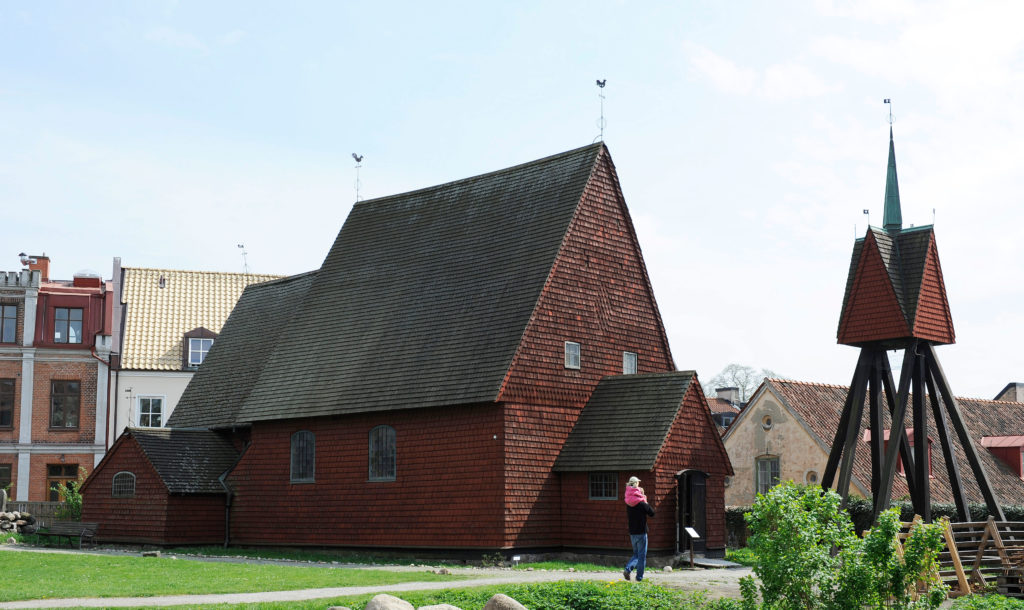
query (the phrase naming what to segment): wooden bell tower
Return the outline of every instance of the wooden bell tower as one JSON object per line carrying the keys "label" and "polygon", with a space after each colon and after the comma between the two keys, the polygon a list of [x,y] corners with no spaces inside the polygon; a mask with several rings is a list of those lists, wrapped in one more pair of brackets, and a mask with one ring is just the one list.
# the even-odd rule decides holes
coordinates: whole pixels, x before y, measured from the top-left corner
{"label": "wooden bell tower", "polygon": [[[864,237],[855,241],[838,330],[838,343],[859,347],[861,351],[822,479],[822,488],[831,488],[838,470],[838,492],[847,499],[865,403],[867,407],[873,518],[889,506],[899,454],[915,512],[931,522],[927,424],[930,413],[948,471],[949,480],[960,521],[968,521],[967,501],[954,450],[954,436],[959,441],[991,515],[1002,521],[1004,516],[967,430],[958,405],[934,351],[934,346],[956,342],[932,225],[903,229],[891,127],[883,222],[883,228],[869,227]],[[896,390],[886,350],[904,350],[899,386]],[[908,402],[912,411],[912,440],[906,428]],[[887,432],[883,426],[883,408],[887,409],[891,426]]]}

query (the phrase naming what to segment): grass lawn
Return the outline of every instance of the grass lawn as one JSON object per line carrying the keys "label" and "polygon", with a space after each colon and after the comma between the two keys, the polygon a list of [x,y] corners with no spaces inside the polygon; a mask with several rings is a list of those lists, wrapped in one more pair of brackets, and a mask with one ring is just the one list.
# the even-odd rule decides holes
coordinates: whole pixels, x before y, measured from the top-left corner
{"label": "grass lawn", "polygon": [[[736,600],[708,601],[703,594],[681,592],[654,585],[639,585],[622,581],[609,582],[599,581],[566,581],[566,582],[474,587],[445,590],[402,592],[392,594],[409,602],[415,607],[447,603],[466,610],[480,610],[494,594],[503,593],[535,610],[619,609],[644,610],[739,610]],[[320,610],[329,606],[343,606],[361,610],[374,595],[366,595],[294,602],[284,602],[238,605],[223,605],[188,606],[205,610],[223,610],[240,608],[266,610]]]}
{"label": "grass lawn", "polygon": [[183,594],[230,593],[350,586],[362,586],[412,582],[463,580],[465,576],[437,575],[429,571],[401,572],[375,570],[222,563],[169,558],[115,557],[91,555],[5,551],[0,551],[0,601],[77,597],[147,596]]}

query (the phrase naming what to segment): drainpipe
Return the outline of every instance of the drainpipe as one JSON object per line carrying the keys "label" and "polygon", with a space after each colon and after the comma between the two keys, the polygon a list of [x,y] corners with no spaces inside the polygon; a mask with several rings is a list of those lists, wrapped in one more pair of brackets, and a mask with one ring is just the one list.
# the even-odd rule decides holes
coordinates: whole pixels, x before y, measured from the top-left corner
{"label": "drainpipe", "polygon": [[224,525],[225,529],[224,538],[224,549],[228,548],[230,543],[230,510],[232,505],[234,493],[226,482],[227,475],[236,467],[243,457],[251,444],[249,440],[244,446],[236,461],[218,477],[218,481],[226,492]]}

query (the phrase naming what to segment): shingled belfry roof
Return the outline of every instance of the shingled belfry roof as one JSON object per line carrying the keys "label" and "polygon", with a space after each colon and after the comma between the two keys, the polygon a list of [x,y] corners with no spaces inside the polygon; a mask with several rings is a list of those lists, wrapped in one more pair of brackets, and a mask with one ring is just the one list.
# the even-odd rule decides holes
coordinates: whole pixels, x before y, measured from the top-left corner
{"label": "shingled belfry roof", "polygon": [[[209,396],[192,400],[187,390],[182,402],[201,404],[202,415],[184,416],[193,408],[176,409],[170,425],[201,425],[213,420],[223,424],[229,415],[240,423],[305,416],[497,401],[500,389],[595,167],[612,162],[602,142],[510,168],[404,194],[356,203],[325,260],[292,315],[261,325],[277,334],[251,390],[245,391],[237,413],[215,417],[216,408],[232,409],[227,398]],[[193,382],[198,384],[231,334],[228,322]],[[239,363],[218,365],[225,377],[254,361],[250,357]]]}
{"label": "shingled belfry roof", "polygon": [[865,237],[855,241],[837,332],[838,343],[859,346],[877,342],[893,348],[901,348],[912,338],[925,339],[938,345],[956,342],[932,225],[903,229],[891,132],[885,196],[884,228],[869,227]]}
{"label": "shingled belfry roof", "polygon": [[651,470],[683,402],[684,397],[695,377],[694,371],[604,377],[595,389],[566,442],[553,468],[557,471],[596,471]]}

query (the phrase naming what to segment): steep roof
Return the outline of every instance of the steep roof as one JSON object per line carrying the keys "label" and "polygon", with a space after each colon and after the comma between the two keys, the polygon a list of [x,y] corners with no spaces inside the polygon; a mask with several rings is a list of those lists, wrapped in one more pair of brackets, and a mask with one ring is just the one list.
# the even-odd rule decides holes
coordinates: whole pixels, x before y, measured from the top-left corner
{"label": "steep roof", "polygon": [[555,464],[554,471],[634,470],[647,471],[653,468],[659,452],[683,403],[684,397],[695,377],[694,371],[604,377],[600,382],[580,415]]}
{"label": "steep roof", "polygon": [[135,439],[171,493],[224,493],[224,489],[218,481],[218,477],[232,467],[239,457],[239,452],[223,437],[211,431],[175,429],[130,428],[124,433]]}
{"label": "steep roof", "polygon": [[121,365],[123,369],[144,370],[183,370],[182,346],[184,333],[200,327],[219,333],[246,285],[273,280],[281,276],[268,275],[124,267],[121,301],[124,306],[124,331],[121,349]]}
{"label": "steep roof", "polygon": [[741,409],[724,399],[716,397],[707,397],[706,399],[708,403],[709,409],[712,413],[725,413],[738,414]]}
{"label": "steep roof", "polygon": [[[965,423],[994,490],[1004,505],[1024,503],[1024,482],[1007,466],[981,445],[982,437],[1024,433],[1024,404],[967,398],[957,398]],[[766,379],[761,389],[772,392],[788,410],[800,418],[827,456],[830,450],[848,390],[846,386],[832,385],[774,379]],[[928,436],[933,444],[931,489],[933,502],[952,502],[953,498],[944,458],[938,444],[939,439],[930,415],[929,407]],[[965,492],[969,500],[979,502],[983,500],[960,443],[954,442],[954,452],[957,457]],[[853,475],[864,489],[870,489],[871,469],[868,442],[861,442],[856,452]],[[904,478],[896,476],[892,496],[898,498],[908,494]],[[859,439],[863,440],[867,422],[866,401]],[[908,404],[906,429],[914,427],[911,409]],[[883,424],[888,430],[890,423],[887,409],[883,409]]]}
{"label": "steep roof", "polygon": [[293,417],[299,404],[305,417],[381,410],[496,401],[501,385],[595,166],[608,151],[598,143],[507,169],[399,195],[361,202],[354,206],[295,316],[287,323],[256,384],[244,400],[237,420],[254,421]]}
{"label": "steep roof", "polygon": [[315,271],[278,280],[247,286],[224,325],[222,333],[211,349],[203,364],[190,381],[166,425],[173,427],[217,427],[235,423],[239,409],[263,371],[269,357],[292,316],[302,307],[304,298],[316,275]]}

